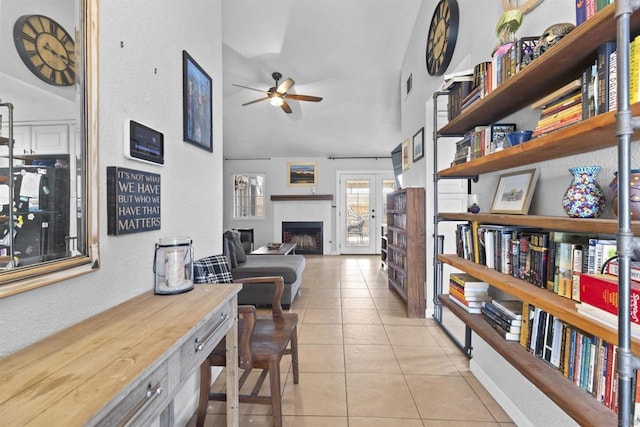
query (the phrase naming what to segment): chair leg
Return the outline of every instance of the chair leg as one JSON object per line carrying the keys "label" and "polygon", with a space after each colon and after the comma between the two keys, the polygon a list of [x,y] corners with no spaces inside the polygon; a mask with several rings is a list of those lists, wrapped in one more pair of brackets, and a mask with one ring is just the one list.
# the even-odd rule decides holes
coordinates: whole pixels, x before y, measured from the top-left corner
{"label": "chair leg", "polygon": [[281,395],[280,372],[280,358],[272,358],[269,362],[269,373],[272,413],[273,427],[282,427],[282,400]]}
{"label": "chair leg", "polygon": [[199,400],[197,414],[196,427],[203,427],[207,413],[207,409],[209,400],[209,395],[211,387],[211,366],[209,360],[205,359],[201,365],[200,370],[200,374],[201,378],[200,381]]}
{"label": "chair leg", "polygon": [[295,326],[292,332],[290,343],[291,349],[292,368],[293,374],[293,380],[294,384],[299,384],[299,376],[298,353],[298,345],[297,326]]}

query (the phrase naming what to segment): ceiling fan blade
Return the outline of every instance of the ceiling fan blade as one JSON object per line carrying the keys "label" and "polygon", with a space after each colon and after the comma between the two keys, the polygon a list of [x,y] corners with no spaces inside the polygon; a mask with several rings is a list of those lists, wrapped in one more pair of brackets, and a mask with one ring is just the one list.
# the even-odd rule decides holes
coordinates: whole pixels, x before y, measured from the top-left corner
{"label": "ceiling fan blade", "polygon": [[287,94],[285,98],[290,99],[301,101],[303,101],[320,102],[323,98],[321,97],[305,95],[293,94]]}
{"label": "ceiling fan blade", "polygon": [[264,101],[269,99],[268,95],[267,97],[262,98],[242,104],[242,106],[245,106],[253,104],[259,102]]}
{"label": "ceiling fan blade", "polygon": [[292,113],[292,111],[290,107],[287,102],[283,100],[283,104],[281,106],[282,110],[286,112],[287,113]]}
{"label": "ceiling fan blade", "polygon": [[235,84],[231,84],[234,86],[239,87],[256,91],[267,94],[269,94],[270,93],[264,90],[253,88],[245,86]]}
{"label": "ceiling fan blade", "polygon": [[278,92],[282,94],[286,93],[295,83],[293,79],[289,78],[288,77],[285,81],[278,86],[277,91]]}

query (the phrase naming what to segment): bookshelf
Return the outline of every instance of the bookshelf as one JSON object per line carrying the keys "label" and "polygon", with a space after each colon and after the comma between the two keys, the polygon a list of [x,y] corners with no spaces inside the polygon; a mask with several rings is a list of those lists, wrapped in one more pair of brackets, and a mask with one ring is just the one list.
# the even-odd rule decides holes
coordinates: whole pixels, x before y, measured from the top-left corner
{"label": "bookshelf", "polygon": [[[434,291],[437,296],[438,305],[446,307],[524,376],[581,425],[628,425],[631,412],[631,378],[619,379],[619,414],[614,413],[567,379],[557,370],[531,354],[518,343],[504,341],[480,315],[472,315],[451,303],[443,292],[442,264],[446,264],[466,272],[519,299],[535,306],[571,325],[611,343],[618,344],[621,350],[640,354],[640,343],[623,332],[629,325],[620,327],[622,332],[590,319],[577,312],[575,302],[511,276],[450,254],[437,253],[434,271]],[[528,106],[546,93],[550,93],[579,77],[583,69],[594,60],[598,46],[628,31],[633,35],[640,33],[640,13],[632,13],[628,22],[616,21],[616,4],[611,4],[582,24],[511,79],[440,128],[434,119],[437,131],[433,145],[436,151],[438,137],[460,135],[477,125],[498,122],[510,114]],[[615,112],[608,112],[527,142],[465,163],[437,170],[435,182],[442,178],[474,178],[484,174],[616,146],[624,153],[623,147],[633,138],[638,140],[640,136],[637,132],[617,136],[620,126]],[[615,234],[626,228],[636,235],[640,234],[640,221],[631,221],[627,211],[616,220],[594,219],[577,219],[539,215],[512,215],[449,213],[435,210],[436,238],[438,221],[476,221],[483,224],[534,226],[549,230],[591,233]],[[622,113],[626,108],[632,116],[640,116],[640,104],[630,105],[618,102],[618,108]],[[618,156],[620,170],[629,170],[629,152]],[[620,283],[621,296],[629,284],[621,278]],[[571,61],[567,61],[567,52],[571,52]],[[629,96],[619,91],[618,96]],[[436,239],[435,247],[440,248]]]}
{"label": "bookshelf", "polygon": [[389,288],[395,290],[407,304],[407,316],[424,318],[426,311],[425,286],[425,193],[424,188],[406,188],[387,194],[387,224],[386,257],[388,281]]}

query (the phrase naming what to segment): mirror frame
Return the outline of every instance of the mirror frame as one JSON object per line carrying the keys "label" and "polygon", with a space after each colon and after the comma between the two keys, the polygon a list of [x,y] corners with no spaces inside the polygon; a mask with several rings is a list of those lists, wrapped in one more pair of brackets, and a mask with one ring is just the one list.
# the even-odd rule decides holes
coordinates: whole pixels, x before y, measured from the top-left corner
{"label": "mirror frame", "polygon": [[83,89],[81,135],[85,149],[84,156],[85,169],[83,191],[84,205],[86,209],[86,226],[87,254],[15,269],[0,273],[0,299],[23,292],[83,275],[99,269],[99,240],[98,217],[99,176],[98,161],[98,92],[99,88],[98,71],[98,29],[99,7],[98,0],[79,0],[80,14],[79,30],[76,39],[81,38],[80,43],[76,40],[77,58],[82,58],[83,69],[76,72],[76,78],[80,78]]}

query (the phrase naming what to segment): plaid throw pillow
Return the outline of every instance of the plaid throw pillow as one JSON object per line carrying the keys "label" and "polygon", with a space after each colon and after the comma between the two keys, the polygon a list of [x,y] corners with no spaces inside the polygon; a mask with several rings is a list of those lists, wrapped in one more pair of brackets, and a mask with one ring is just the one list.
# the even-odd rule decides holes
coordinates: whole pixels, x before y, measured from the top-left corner
{"label": "plaid throw pillow", "polygon": [[194,261],[194,279],[195,283],[206,283],[210,284],[221,283],[232,283],[233,279],[228,263],[227,258],[223,255],[214,255]]}

